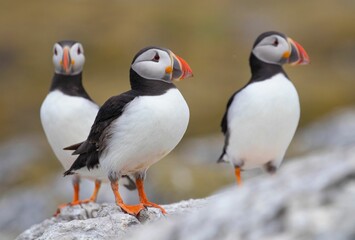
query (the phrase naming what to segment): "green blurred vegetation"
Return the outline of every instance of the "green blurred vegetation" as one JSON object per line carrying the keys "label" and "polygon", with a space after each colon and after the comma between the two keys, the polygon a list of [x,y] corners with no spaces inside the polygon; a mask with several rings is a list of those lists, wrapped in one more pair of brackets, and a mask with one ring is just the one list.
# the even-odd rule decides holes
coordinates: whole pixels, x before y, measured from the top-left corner
{"label": "green blurred vegetation", "polygon": [[[191,116],[187,137],[220,132],[219,124],[227,101],[234,91],[243,86],[250,77],[248,59],[251,47],[256,37],[262,32],[269,30],[282,31],[302,44],[311,58],[311,65],[303,67],[285,67],[300,95],[302,110],[301,125],[307,123],[337,107],[355,104],[355,27],[355,2],[350,0],[278,1],[240,1],[226,0],[212,1],[114,0],[101,1],[95,0],[30,1],[22,0],[0,0],[0,140],[27,132],[38,132],[43,134],[39,119],[39,108],[48,91],[53,72],[52,59],[52,47],[54,42],[65,39],[74,39],[83,43],[86,57],[86,63],[84,71],[84,83],[90,95],[101,105],[108,97],[129,89],[128,72],[131,60],[138,50],[148,45],[156,45],[169,48],[182,57],[190,64],[195,77],[181,82],[177,84],[190,106]],[[46,154],[42,160],[55,156]],[[44,152],[49,153],[49,146]]]}

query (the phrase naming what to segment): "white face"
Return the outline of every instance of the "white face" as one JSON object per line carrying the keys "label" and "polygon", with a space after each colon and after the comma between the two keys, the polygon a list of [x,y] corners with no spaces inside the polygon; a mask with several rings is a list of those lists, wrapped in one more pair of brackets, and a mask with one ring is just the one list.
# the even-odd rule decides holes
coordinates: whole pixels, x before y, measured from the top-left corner
{"label": "white face", "polygon": [[[160,49],[156,49],[152,48],[144,52],[136,58],[131,67],[137,74],[144,78],[154,80],[158,80],[168,82],[170,82],[172,78],[172,73],[171,73],[173,65],[173,60],[168,52]],[[170,72],[169,70],[170,67]]]}
{"label": "white face", "polygon": [[267,63],[276,64],[282,64],[286,62],[281,59],[286,59],[287,55],[289,55],[291,51],[291,47],[286,39],[279,35],[274,34],[267,37],[266,37],[254,47],[252,51],[255,56],[260,60]]}
{"label": "white face", "polygon": [[[76,75],[83,71],[83,67],[85,62],[84,50],[81,44],[79,43],[75,43],[71,46],[66,46],[68,45],[62,46],[57,43],[55,43],[53,49],[53,63],[55,68],[55,72],[59,74],[70,75]],[[65,61],[67,61],[67,64],[65,64]],[[67,54],[64,53],[67,52]]]}

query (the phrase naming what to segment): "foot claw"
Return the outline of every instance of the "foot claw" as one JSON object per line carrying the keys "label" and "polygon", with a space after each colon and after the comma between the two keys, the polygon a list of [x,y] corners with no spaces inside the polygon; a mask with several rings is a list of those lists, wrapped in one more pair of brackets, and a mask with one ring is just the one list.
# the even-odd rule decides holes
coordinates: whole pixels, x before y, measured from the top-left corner
{"label": "foot claw", "polygon": [[160,209],[164,215],[167,214],[166,210],[164,208],[157,204],[150,202],[145,202],[142,204],[146,207],[152,207]]}

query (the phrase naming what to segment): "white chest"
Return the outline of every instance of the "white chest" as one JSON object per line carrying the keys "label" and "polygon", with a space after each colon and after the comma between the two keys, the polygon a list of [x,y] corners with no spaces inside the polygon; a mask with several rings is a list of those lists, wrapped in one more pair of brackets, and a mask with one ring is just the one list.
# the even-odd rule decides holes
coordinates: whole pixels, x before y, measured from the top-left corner
{"label": "white chest", "polygon": [[181,93],[176,89],[171,89],[162,96],[147,96],[139,97],[129,103],[121,117],[116,120],[111,127],[112,135],[105,153],[102,154],[101,165],[107,171],[114,170],[124,174],[146,169],[151,165],[162,158],[175,148],[182,138],[187,128],[189,119],[189,109]]}
{"label": "white chest", "polygon": [[63,148],[68,146],[86,140],[99,108],[96,104],[84,98],[71,96],[66,95],[59,91],[54,91],[48,94],[41,107],[40,114],[42,124],[49,143],[57,157],[66,169],[70,167],[75,158],[70,151],[64,151]]}
{"label": "white chest", "polygon": [[227,153],[232,160],[237,162],[244,161],[246,167],[252,167],[263,164],[269,161],[281,161],[298,125],[300,110],[298,95],[296,90],[292,83],[279,73],[270,80],[254,83],[249,85],[239,93],[235,97],[229,109],[228,116],[228,124],[230,135],[229,145],[227,149]]}

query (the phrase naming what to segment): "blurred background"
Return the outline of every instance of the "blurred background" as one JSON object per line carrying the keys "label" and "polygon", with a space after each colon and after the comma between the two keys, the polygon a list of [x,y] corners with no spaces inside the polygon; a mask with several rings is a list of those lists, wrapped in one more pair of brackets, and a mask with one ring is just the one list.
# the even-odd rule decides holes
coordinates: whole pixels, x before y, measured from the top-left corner
{"label": "blurred background", "polygon": [[[224,144],[219,125],[229,97],[249,80],[250,74],[248,60],[252,44],[257,36],[264,31],[276,30],[284,33],[301,43],[311,58],[311,65],[296,67],[285,66],[286,71],[298,90],[301,102],[302,113],[299,131],[324,116],[341,108],[355,106],[355,1],[349,0],[280,1],[237,1],[229,0],[207,1],[120,0],[112,1],[78,0],[47,1],[1,0],[0,13],[0,177],[1,183],[0,188],[0,239],[11,238],[33,224],[51,216],[58,204],[72,200],[71,178],[62,178],[63,169],[50,149],[42,129],[39,117],[39,109],[48,91],[53,73],[52,56],[52,46],[57,40],[71,39],[79,41],[84,45],[86,60],[84,71],[84,85],[91,96],[100,105],[110,96],[119,94],[129,88],[128,74],[131,61],[136,52],[145,46],[154,45],[169,48],[188,62],[193,70],[194,78],[176,84],[190,105],[191,116],[190,124],[185,137],[177,148],[163,160],[149,169],[146,186],[151,200],[164,204],[190,198],[206,197],[220,188],[234,183],[233,170],[228,166],[214,164]],[[104,186],[98,202],[113,202],[113,197],[108,187]],[[287,159],[302,154],[297,145],[297,137],[288,151]],[[82,196],[87,198],[91,193],[94,184],[83,179]],[[134,201],[134,194],[123,191],[127,201]],[[245,174],[246,178],[263,173],[257,170]]]}

